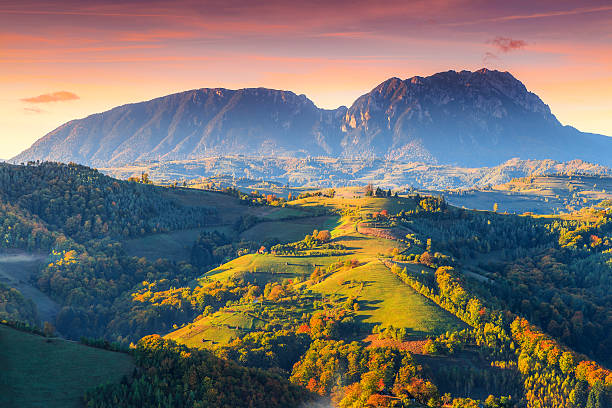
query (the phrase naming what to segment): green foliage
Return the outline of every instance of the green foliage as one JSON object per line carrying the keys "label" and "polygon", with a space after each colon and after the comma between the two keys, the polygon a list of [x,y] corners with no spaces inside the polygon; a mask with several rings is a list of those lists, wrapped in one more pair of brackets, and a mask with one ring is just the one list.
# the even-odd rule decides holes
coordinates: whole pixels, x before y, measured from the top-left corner
{"label": "green foliage", "polygon": [[385,326],[379,325],[373,326],[372,333],[377,335],[378,339],[391,339],[396,340],[401,342],[407,340],[408,338],[407,332],[405,328],[401,327],[394,327],[393,325]]}
{"label": "green foliage", "polygon": [[312,234],[306,235],[302,241],[284,244],[278,244],[271,247],[271,252],[277,255],[297,255],[306,254],[312,256],[319,254],[331,255],[344,254],[345,245],[332,243],[327,242],[331,239],[331,235],[328,230],[314,230]]}
{"label": "green foliage", "polygon": [[[21,210],[14,215],[19,218],[21,214],[32,215],[43,221],[49,230],[62,232],[80,242],[105,236],[125,237],[160,231],[203,226],[209,224],[214,214],[212,210],[200,207],[185,207],[164,196],[162,188],[149,185],[119,181],[103,175],[96,170],[74,164],[45,163],[38,164],[30,163],[26,166],[17,166],[4,163],[0,164],[0,202],[9,203]],[[40,238],[37,248],[48,248],[48,238]],[[35,224],[27,228],[41,230]],[[44,228],[36,235],[45,233]]]}
{"label": "green foliage", "polygon": [[255,242],[242,240],[240,241],[232,241],[223,234],[216,231],[210,232],[203,232],[193,244],[191,249],[190,258],[190,263],[194,266],[200,268],[210,268],[211,265],[225,262],[242,255],[255,252],[258,246]]}
{"label": "green foliage", "polygon": [[424,379],[420,368],[409,352],[388,348],[366,348],[362,343],[327,340],[314,340],[298,364],[294,365],[291,381],[321,395],[338,394],[338,407],[355,407],[364,406],[373,395],[382,394],[391,396],[401,403],[400,407],[409,406],[411,400],[415,398],[422,403],[437,401],[439,397],[437,389],[431,382]]}
{"label": "green foliage", "polygon": [[24,322],[30,325],[35,326],[39,324],[39,320],[36,308],[32,301],[23,297],[23,295],[16,289],[7,287],[0,282],[0,319],[14,321],[19,321]]}
{"label": "green foliage", "polygon": [[310,337],[304,333],[299,334],[293,331],[285,330],[271,332],[259,331],[248,333],[241,338],[236,339],[227,345],[223,346],[216,350],[216,354],[225,359],[233,360],[246,367],[255,367],[265,369],[280,368],[286,372],[290,372],[292,367],[300,358],[307,349],[310,343]]}
{"label": "green foliage", "polygon": [[138,369],[129,381],[98,387],[85,395],[86,406],[91,408],[116,407],[247,407],[258,407],[265,408],[297,406],[311,397],[304,390],[294,386],[281,377],[259,369],[241,367],[232,362],[221,360],[208,351],[189,349],[172,341],[154,335],[145,337],[139,341],[133,352]]}

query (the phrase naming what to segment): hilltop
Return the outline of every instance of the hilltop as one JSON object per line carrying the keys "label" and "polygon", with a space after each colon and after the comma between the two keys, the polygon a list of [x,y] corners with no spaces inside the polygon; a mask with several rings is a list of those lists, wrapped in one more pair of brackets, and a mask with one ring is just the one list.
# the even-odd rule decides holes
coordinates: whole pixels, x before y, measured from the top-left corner
{"label": "hilltop", "polygon": [[66,123],[43,137],[11,161],[18,162],[37,160],[71,161],[99,167],[110,167],[151,160],[170,161],[243,154],[251,156],[290,157],[324,156],[350,159],[377,158],[475,167],[496,165],[512,158],[566,160],[581,159],[605,165],[612,165],[612,139],[601,135],[585,133],[559,123],[546,104],[509,73],[484,69],[477,71],[446,71],[426,77],[390,78],[356,100],[351,106],[328,110],[321,109],[305,96],[286,91],[262,88],[249,88],[237,90],[203,88],[170,95],[144,102],[126,105]]}

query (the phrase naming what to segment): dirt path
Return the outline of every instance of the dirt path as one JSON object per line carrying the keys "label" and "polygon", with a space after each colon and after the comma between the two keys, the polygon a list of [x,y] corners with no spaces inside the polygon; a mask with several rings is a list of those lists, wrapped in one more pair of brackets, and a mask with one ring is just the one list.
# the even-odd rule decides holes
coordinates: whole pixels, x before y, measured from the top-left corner
{"label": "dirt path", "polygon": [[12,251],[8,252],[0,252],[0,282],[21,292],[23,296],[33,301],[37,308],[41,321],[45,321],[54,322],[57,315],[60,309],[60,305],[30,283],[31,276],[35,273],[42,262],[44,262],[46,255],[39,253],[30,253],[23,251]]}

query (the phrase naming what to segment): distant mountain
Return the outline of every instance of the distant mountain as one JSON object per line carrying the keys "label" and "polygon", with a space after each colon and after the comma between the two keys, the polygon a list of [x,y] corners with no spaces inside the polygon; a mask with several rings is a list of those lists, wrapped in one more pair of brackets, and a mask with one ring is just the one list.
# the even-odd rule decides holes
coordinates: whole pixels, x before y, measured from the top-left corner
{"label": "distant mountain", "polygon": [[339,122],[347,108],[332,111],[319,109],[305,96],[283,91],[258,88],[237,90],[217,89],[199,89],[166,96],[145,102],[120,106],[109,111],[66,123],[37,141],[33,146],[13,159],[16,163],[39,159],[67,162],[71,161],[98,166],[122,164],[153,159],[165,160],[233,154],[284,155],[338,155],[328,143],[336,138],[335,147],[340,136]]}
{"label": "distant mountain", "polygon": [[544,102],[509,73],[483,69],[478,71],[444,72],[427,77],[413,77],[406,80],[391,78],[356,100],[350,108],[342,107],[335,110],[320,109],[305,96],[286,91],[257,88],[236,90],[218,89],[199,89],[171,95],[144,102],[117,107],[109,111],[66,123],[37,141],[33,146],[12,159],[15,163],[35,160],[72,161],[100,167],[116,166],[150,160],[180,160],[241,154],[253,156],[285,157],[326,156],[351,159],[376,158],[467,166],[495,165],[512,158],[567,160],[579,159],[612,166],[612,137],[581,132],[571,127],[561,125]]}

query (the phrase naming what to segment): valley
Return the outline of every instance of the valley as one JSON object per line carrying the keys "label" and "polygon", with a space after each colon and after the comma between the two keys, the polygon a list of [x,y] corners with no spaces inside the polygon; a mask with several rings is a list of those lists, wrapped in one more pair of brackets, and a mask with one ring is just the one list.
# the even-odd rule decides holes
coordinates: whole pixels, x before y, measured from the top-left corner
{"label": "valley", "polygon": [[[45,333],[120,352],[113,354],[132,358],[138,369],[99,388],[84,381],[86,403],[105,408],[118,398],[142,405],[227,401],[245,404],[234,377],[260,376],[248,386],[273,388],[274,399],[258,391],[249,394],[250,402],[264,406],[296,406],[302,403],[345,406],[356,399],[401,401],[406,406],[441,406],[485,399],[502,406],[571,403],[583,407],[587,398],[610,398],[609,321],[605,319],[609,300],[612,225],[604,194],[607,178],[599,176],[533,176],[490,189],[489,194],[517,194],[565,200],[566,210],[581,202],[582,209],[558,215],[513,215],[501,200],[499,211],[462,209],[449,203],[442,195],[415,190],[398,192],[372,185],[295,191],[285,197],[272,192],[244,191],[231,186],[208,191],[193,187],[151,185],[145,176],[129,181],[116,180],[83,166],[45,163],[24,166],[0,165],[3,250],[0,318],[23,331],[45,319]],[[55,379],[40,378],[33,397],[56,385]],[[6,398],[23,399],[23,406],[37,406],[14,388]],[[540,380],[547,375],[572,387],[553,387]],[[54,337],[39,338],[46,344],[78,344]],[[25,370],[14,365],[8,375],[21,376]],[[212,382],[193,381],[195,375],[209,376]],[[83,388],[71,388],[68,398],[83,393]],[[18,347],[14,336],[5,335],[10,347]],[[576,387],[584,390],[581,398],[570,391]],[[67,402],[59,395],[52,403],[61,405]],[[223,397],[211,390],[223,390]]]}
{"label": "valley", "polygon": [[610,200],[612,200],[612,177],[607,177],[583,175],[543,175],[515,178],[506,183],[500,184],[487,189],[477,189],[434,191],[432,193],[444,194],[449,203],[461,207],[483,210],[492,210],[497,202],[498,211],[514,213],[552,214],[569,213],[593,206],[610,207]]}
{"label": "valley", "polygon": [[51,322],[55,321],[60,308],[59,304],[38,289],[32,281],[43,262],[45,262],[47,255],[43,253],[30,253],[25,251],[13,250],[14,251],[0,252],[0,283],[12,288],[16,289],[35,304],[37,309],[38,315],[42,322],[46,321]]}
{"label": "valley", "polygon": [[612,408],[612,5],[609,0],[519,1],[267,1],[3,0],[0,6],[0,240],[0,408]]}

